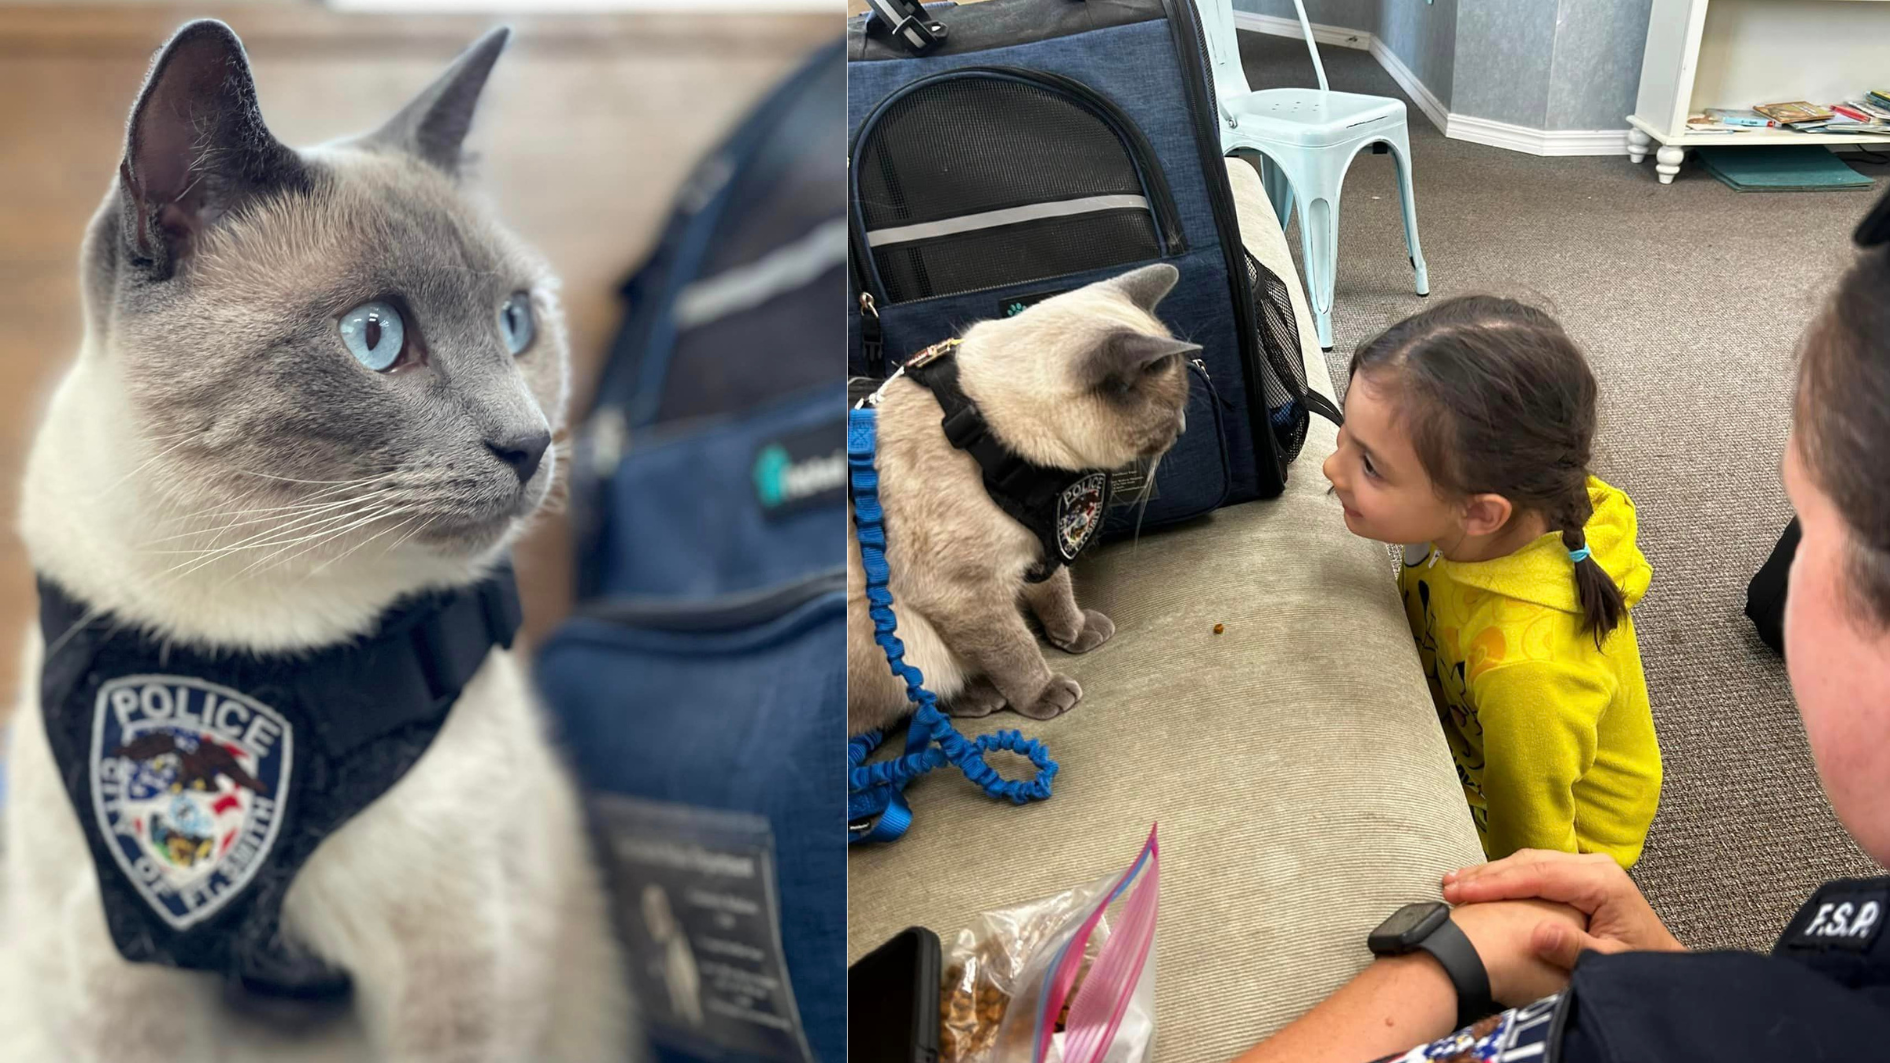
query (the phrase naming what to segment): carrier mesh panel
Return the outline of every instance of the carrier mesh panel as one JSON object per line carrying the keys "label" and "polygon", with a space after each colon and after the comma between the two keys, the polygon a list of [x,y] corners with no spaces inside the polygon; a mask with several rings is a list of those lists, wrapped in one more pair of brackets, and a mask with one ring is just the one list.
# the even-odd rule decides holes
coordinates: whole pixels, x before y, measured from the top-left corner
{"label": "carrier mesh panel", "polygon": [[[1108,195],[1142,195],[1144,191],[1129,150],[1105,121],[1069,98],[1044,86],[973,75],[939,81],[906,95],[881,115],[855,161],[861,217],[868,231],[1037,204]],[[1150,210],[1114,210],[1024,223],[873,248],[890,303],[948,295],[1160,257],[1162,245]]]}
{"label": "carrier mesh panel", "polygon": [[1125,209],[1035,221],[874,249],[877,263],[891,304],[940,295],[957,294],[1044,279],[1120,263],[1142,261],[1160,256],[1160,248],[1150,215],[1145,210]]}
{"label": "carrier mesh panel", "polygon": [[1263,394],[1284,464],[1296,459],[1305,439],[1309,418],[1305,395],[1306,387],[1303,352],[1289,290],[1279,276],[1264,266],[1250,253],[1244,253],[1246,268],[1255,306],[1260,343],[1265,355]]}

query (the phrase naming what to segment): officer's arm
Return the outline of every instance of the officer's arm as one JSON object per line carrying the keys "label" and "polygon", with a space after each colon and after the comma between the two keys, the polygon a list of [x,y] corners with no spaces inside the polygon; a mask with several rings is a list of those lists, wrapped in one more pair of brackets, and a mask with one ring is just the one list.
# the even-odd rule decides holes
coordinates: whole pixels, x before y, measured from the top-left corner
{"label": "officer's arm", "polygon": [[[1403,1052],[1446,1036],[1457,1028],[1457,993],[1441,965],[1427,954],[1375,959],[1362,973],[1312,1010],[1242,1057],[1238,1063],[1360,1063]],[[1483,963],[1493,999],[1510,1006],[1536,1001],[1566,988],[1567,974],[1541,961],[1531,951],[1530,938],[1543,924],[1580,925],[1580,915],[1567,906],[1524,901],[1471,905],[1457,908],[1450,917],[1470,940]]]}
{"label": "officer's arm", "polygon": [[1299,1019],[1241,1057],[1236,1063],[1362,1063],[1433,1041],[1451,1032],[1455,1025],[1457,996],[1441,965],[1424,954],[1376,959],[1359,975]]}

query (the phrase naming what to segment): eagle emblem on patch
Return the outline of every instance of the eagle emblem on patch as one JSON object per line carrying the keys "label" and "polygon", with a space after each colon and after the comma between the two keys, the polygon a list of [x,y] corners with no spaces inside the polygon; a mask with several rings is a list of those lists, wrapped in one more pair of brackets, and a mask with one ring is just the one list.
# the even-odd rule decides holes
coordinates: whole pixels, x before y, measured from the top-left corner
{"label": "eagle emblem on patch", "polygon": [[1073,560],[1089,542],[1100,528],[1108,476],[1107,472],[1096,472],[1083,477],[1064,489],[1058,498],[1057,517],[1058,545],[1064,561]]}
{"label": "eagle emblem on patch", "polygon": [[265,861],[278,836],[290,780],[293,732],[280,712],[240,692],[188,676],[138,675],[108,679],[97,694],[89,768],[93,804],[103,836],[125,877],[164,920],[180,931],[210,917],[241,892]]}

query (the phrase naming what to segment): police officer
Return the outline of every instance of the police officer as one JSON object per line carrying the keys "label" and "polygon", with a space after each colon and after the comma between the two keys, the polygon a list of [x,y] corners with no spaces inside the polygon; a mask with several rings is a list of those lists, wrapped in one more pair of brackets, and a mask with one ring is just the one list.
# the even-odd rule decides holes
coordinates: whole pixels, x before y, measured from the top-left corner
{"label": "police officer", "polygon": [[[1377,960],[1351,982],[1239,1062],[1358,1063],[1363,1060],[1589,1063],[1774,1063],[1779,1060],[1890,1061],[1890,877],[1829,882],[1806,902],[1767,956],[1739,952],[1689,953],[1662,924],[1624,871],[1606,855],[1529,851],[1444,876],[1443,902],[1410,904],[1392,914],[1368,939]],[[1790,576],[1784,635],[1789,675],[1826,795],[1850,835],[1878,864],[1890,867],[1890,475],[1890,254],[1890,194],[1856,230],[1864,251],[1804,339],[1783,481],[1804,530]]]}

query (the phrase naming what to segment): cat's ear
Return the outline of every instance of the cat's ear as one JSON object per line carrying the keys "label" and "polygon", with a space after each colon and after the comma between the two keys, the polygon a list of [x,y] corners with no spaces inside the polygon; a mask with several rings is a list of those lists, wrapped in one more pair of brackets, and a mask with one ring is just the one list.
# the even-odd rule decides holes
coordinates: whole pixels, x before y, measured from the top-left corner
{"label": "cat's ear", "polygon": [[1143,372],[1157,363],[1172,357],[1191,358],[1202,350],[1201,345],[1169,337],[1149,334],[1125,328],[1113,331],[1095,348],[1085,366],[1087,379],[1092,386],[1114,385],[1125,386],[1131,383]]}
{"label": "cat's ear", "polygon": [[424,160],[449,175],[457,176],[462,162],[462,143],[469,130],[478,100],[493,65],[509,39],[510,29],[501,25],[486,34],[459,56],[444,72],[365,141],[395,147]]}
{"label": "cat's ear", "polygon": [[272,137],[261,116],[249,67],[240,41],[225,23],[200,19],[182,27],[157,56],[131,114],[119,182],[125,243],[132,263],[161,279],[169,276],[190,253],[199,234],[249,198],[286,187],[306,188],[308,177],[299,156]]}
{"label": "cat's ear", "polygon": [[1170,263],[1156,263],[1129,272],[1105,282],[1114,288],[1135,305],[1152,314],[1158,303],[1172,290],[1179,278],[1179,270]]}

